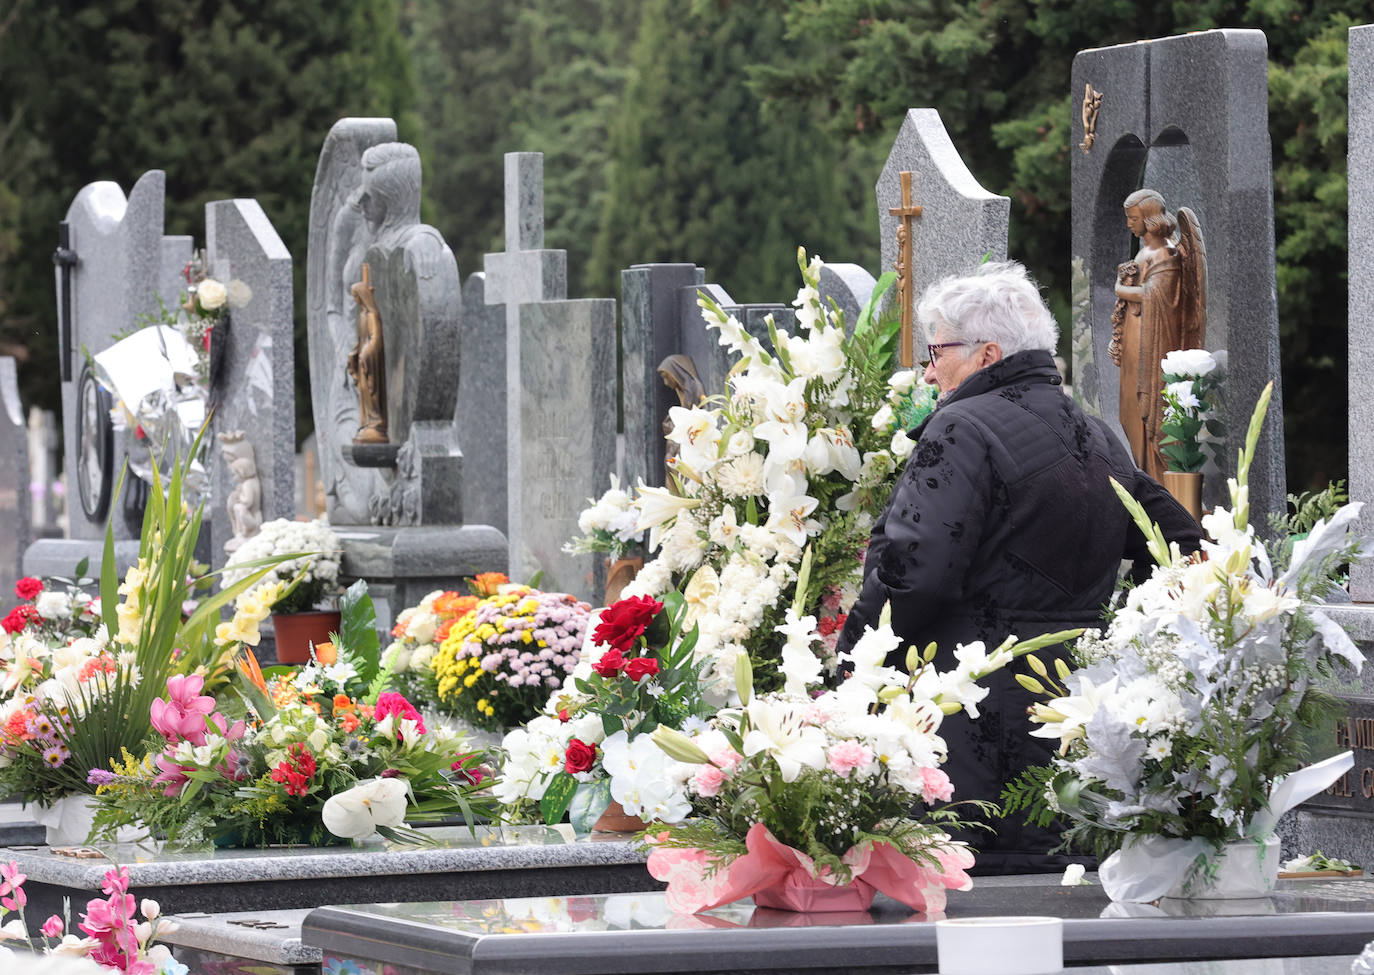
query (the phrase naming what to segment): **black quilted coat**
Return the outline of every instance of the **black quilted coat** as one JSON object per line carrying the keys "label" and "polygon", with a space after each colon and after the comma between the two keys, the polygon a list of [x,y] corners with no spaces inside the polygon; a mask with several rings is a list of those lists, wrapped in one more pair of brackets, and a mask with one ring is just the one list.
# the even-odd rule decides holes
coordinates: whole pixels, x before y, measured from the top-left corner
{"label": "black quilted coat", "polygon": [[[955,644],[982,640],[990,651],[1011,633],[1022,639],[1077,626],[1098,626],[1114,589],[1122,559],[1134,560],[1136,574],[1147,575],[1151,564],[1143,538],[1108,482],[1110,476],[1126,487],[1169,538],[1190,552],[1198,547],[1201,529],[1165,489],[1137,468],[1121,440],[1100,420],[1088,416],[1060,389],[1061,379],[1048,352],[1030,351],[1010,356],[968,377],[911,436],[917,444],[870,539],[862,591],[844,627],[839,649],[847,649],[890,602],[894,629],[904,642],[888,664],[903,667],[906,646],[938,643],[937,667],[953,669]],[[1027,766],[1047,763],[1056,742],[1030,737],[1026,709],[1036,699],[1014,682],[1013,673],[1027,669],[1019,661],[982,682],[991,689],[975,722],[961,714],[944,720],[940,732],[949,747],[948,771],[958,799],[998,800],[1003,785]],[[997,834],[978,831],[965,836],[979,851],[977,873],[1013,873],[1062,869],[1067,859],[1045,855],[1060,836],[1009,820],[992,820]]]}

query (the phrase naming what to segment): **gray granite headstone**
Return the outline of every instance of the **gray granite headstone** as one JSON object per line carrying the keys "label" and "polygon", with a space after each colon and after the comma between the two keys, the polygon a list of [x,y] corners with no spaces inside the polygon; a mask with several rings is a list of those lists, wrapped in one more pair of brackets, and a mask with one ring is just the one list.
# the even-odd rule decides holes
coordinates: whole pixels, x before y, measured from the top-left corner
{"label": "gray granite headstone", "polygon": [[462,508],[465,520],[507,531],[507,455],[508,451],[506,409],[506,313],[503,305],[487,305],[485,297],[485,272],[476,272],[467,276],[462,292],[463,311],[457,409],[455,419],[464,453]]}
{"label": "gray granite headstone", "polygon": [[[123,567],[136,558],[141,518],[124,516],[122,506],[112,499],[102,514],[98,503],[92,515],[82,501],[81,480],[85,473],[88,497],[111,496],[125,458],[120,435],[112,436],[111,452],[102,465],[92,464],[97,438],[78,436],[80,381],[87,354],[94,356],[140,326],[140,315],[159,315],[162,306],[172,307],[180,301],[184,284],[181,273],[191,256],[190,236],[163,236],[165,174],[153,169],[139,179],[127,197],[116,183],[104,181],[88,184],[75,197],[62,224],[66,265],[55,269],[68,531],[68,539],[39,539],[24,554],[24,572],[31,575],[69,575],[83,558],[98,566],[107,522],[113,525],[117,563]],[[91,409],[88,430],[101,425],[99,410]]]}
{"label": "gray granite headstone", "polygon": [[[880,232],[882,271],[891,270],[898,257],[896,234],[900,220],[888,211],[902,205],[900,172],[912,171],[912,203],[923,208],[920,216],[912,219],[912,300],[917,303],[926,288],[948,275],[972,273],[986,258],[993,261],[1006,260],[1010,200],[983,189],[964,163],[934,108],[909,109],[875,187]],[[915,335],[912,348],[920,348],[928,339]]]}
{"label": "gray granite headstone", "polygon": [[0,612],[7,611],[13,605],[15,584],[22,574],[21,560],[32,530],[29,451],[28,446],[29,435],[19,395],[15,360],[11,357],[0,357],[0,527]]}
{"label": "gray granite headstone", "polygon": [[31,478],[30,489],[33,536],[45,538],[59,537],[62,533],[59,517],[65,503],[62,483],[60,478],[61,464],[60,429],[54,411],[30,407],[28,417],[29,453]]}
{"label": "gray granite headstone", "polygon": [[[78,383],[86,352],[93,355],[113,344],[114,337],[134,331],[140,315],[157,315],[161,303],[171,308],[179,301],[184,283],[179,274],[191,256],[191,237],[163,235],[165,175],[154,169],[140,177],[127,198],[117,183],[95,182],[81,189],[65,215],[76,260],[70,280],[70,321],[61,320],[64,362],[70,362],[70,370],[62,375],[62,401],[66,471],[69,490],[70,538],[103,540],[107,519],[90,517],[84,512],[77,483],[79,440],[77,435]],[[114,518],[116,539],[137,538],[138,527]],[[116,479],[124,458],[117,436],[109,476]]]}
{"label": "gray granite headstone", "polygon": [[507,470],[510,576],[522,582],[534,571],[543,571],[541,587],[595,599],[604,588],[605,564],[593,555],[570,556],[561,549],[578,532],[577,519],[586,499],[605,491],[607,474],[615,469],[617,431],[615,301],[611,299],[566,300],[566,251],[544,249],[542,153],[508,153],[505,158],[506,252],[485,255],[485,302],[506,307]]}
{"label": "gray granite headstone", "polygon": [[[1256,400],[1266,383],[1275,381],[1274,395],[1249,480],[1254,524],[1263,525],[1269,512],[1283,510],[1286,499],[1276,293],[1271,152],[1267,108],[1267,43],[1261,31],[1226,29],[1083,51],[1075,57],[1070,88],[1077,107],[1088,84],[1103,95],[1090,150],[1073,149],[1074,387],[1081,404],[1115,425],[1118,418],[1119,372],[1107,356],[1117,265],[1132,256],[1136,247],[1125,225],[1121,202],[1142,185],[1160,191],[1172,211],[1189,205],[1199,216],[1207,254],[1208,274],[1206,348],[1230,352],[1226,383],[1227,461],[1232,468]],[[1208,483],[1203,506],[1224,496],[1224,484]],[[1075,110],[1072,144],[1084,142],[1083,121]]]}
{"label": "gray granite headstone", "polygon": [[[1358,26],[1349,29],[1348,218],[1348,380],[1349,387],[1348,462],[1350,496],[1355,501],[1374,502],[1374,399],[1368,392],[1374,384],[1374,26]],[[1351,595],[1355,602],[1374,603],[1374,564],[1366,562],[1352,568]],[[1366,533],[1374,533],[1374,507],[1368,507],[1361,520]]]}
{"label": "gray granite headstone", "polygon": [[692,264],[642,264],[622,271],[622,315],[621,338],[624,417],[624,482],[632,487],[641,476],[651,487],[664,485],[664,424],[670,407],[678,405],[677,394],[666,386],[656,368],[670,354],[690,356],[707,396],[721,393],[732,362],[729,351],[719,343],[719,332],[706,327],[698,302],[698,292],[704,292],[768,346],[767,316],[771,314],[779,328],[791,329],[795,320],[792,307],[784,304],[739,304],[719,285],[706,283],[704,270]]}
{"label": "gray granite headstone", "polygon": [[294,456],[295,434],[292,274],[291,256],[256,199],[216,201],[205,206],[208,275],[226,285],[230,294],[229,324],[223,335],[225,358],[212,393],[215,403],[211,432],[216,438],[210,444],[211,496],[209,502],[212,565],[221,568],[227,556],[223,544],[234,536],[225,504],[237,480],[228,467],[216,436],[221,432],[242,431],[253,452],[261,489],[261,519],[290,518],[294,512]]}
{"label": "gray granite headstone", "polygon": [[874,277],[861,266],[847,263],[824,264],[820,275],[819,290],[823,307],[830,308],[832,300],[844,317],[846,332],[851,334],[858,319],[871,297],[876,284]]}

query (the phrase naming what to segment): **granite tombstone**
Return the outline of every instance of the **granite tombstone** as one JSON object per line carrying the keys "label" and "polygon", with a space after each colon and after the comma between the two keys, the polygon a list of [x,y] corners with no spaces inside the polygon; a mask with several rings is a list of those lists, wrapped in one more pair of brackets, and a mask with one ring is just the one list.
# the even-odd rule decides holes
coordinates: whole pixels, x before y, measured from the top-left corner
{"label": "granite tombstone", "polygon": [[33,538],[47,538],[60,537],[62,533],[59,519],[65,500],[61,478],[61,437],[56,415],[53,411],[30,407],[28,418],[30,471],[31,475],[30,488]]}
{"label": "granite tombstone", "polygon": [[460,364],[456,420],[462,431],[464,450],[464,472],[462,492],[462,508],[465,518],[475,523],[489,524],[505,532],[508,527],[507,496],[507,436],[506,312],[504,305],[486,303],[486,274],[479,271],[468,275],[462,291],[463,314],[460,347],[463,353]]}
{"label": "granite tombstone", "polygon": [[205,206],[208,274],[228,287],[230,309],[227,328],[218,329],[213,340],[224,342],[223,364],[211,390],[214,412],[210,431],[217,439],[209,457],[211,492],[209,507],[212,565],[221,568],[227,556],[225,547],[236,535],[226,503],[242,479],[231,469],[230,456],[218,448],[225,435],[242,434],[232,455],[241,458],[237,466],[253,465],[259,485],[259,521],[291,517],[294,512],[294,456],[295,434],[292,276],[290,255],[256,199],[216,201]]}
{"label": "granite tombstone", "polygon": [[29,433],[19,395],[15,359],[0,356],[0,525],[6,526],[0,534],[0,607],[7,611],[14,595],[14,586],[22,574],[21,560],[32,531],[29,446]]}
{"label": "granite tombstone", "polygon": [[586,500],[606,490],[605,473],[615,470],[617,438],[615,312],[614,299],[566,299],[566,251],[544,249],[542,153],[507,153],[505,159],[505,252],[485,255],[485,302],[505,306],[506,372],[507,508],[511,577],[520,581],[542,571],[542,588],[592,598],[604,589],[605,563],[591,555],[567,555],[561,547],[578,532],[578,516]]}
{"label": "granite tombstone", "polygon": [[[740,304],[719,285],[706,283],[704,269],[692,264],[640,264],[621,271],[622,299],[621,347],[624,429],[623,485],[633,485],[640,479],[652,486],[664,485],[665,442],[663,425],[670,407],[680,405],[677,393],[665,383],[658,368],[670,354],[688,356],[707,396],[721,393],[732,362],[717,333],[707,328],[697,303],[699,291],[709,294],[727,314],[733,314],[753,336],[768,344],[767,316],[772,315],[778,327],[791,328],[794,310],[784,304]],[[858,294],[862,294],[861,269],[848,265],[845,280],[855,282]],[[848,302],[856,299],[836,278],[835,294]],[[592,496],[601,494],[609,485],[603,481]]]}
{"label": "granite tombstone", "polygon": [[[1160,192],[1172,208],[1187,205],[1197,214],[1206,237],[1208,275],[1206,348],[1230,350],[1225,389],[1228,463],[1233,467],[1254,402],[1271,379],[1277,385],[1250,477],[1250,497],[1258,525],[1285,504],[1273,219],[1272,172],[1267,110],[1267,45],[1262,31],[1227,29],[1082,51],[1074,59],[1071,88],[1076,98],[1089,97],[1097,106],[1075,118],[1073,164],[1074,390],[1082,405],[1112,423],[1118,420],[1119,377],[1108,356],[1117,267],[1132,251],[1122,206],[1127,196],[1143,186]],[[1209,478],[1204,508],[1224,495],[1224,478]]]}
{"label": "granite tombstone", "polygon": [[184,283],[180,275],[192,255],[190,236],[163,236],[165,175],[153,169],[139,179],[127,198],[116,183],[104,181],[89,184],[78,193],[59,228],[59,246],[55,255],[64,446],[64,467],[68,488],[68,540],[44,539],[31,545],[25,555],[25,572],[35,575],[68,575],[83,557],[97,565],[108,519],[113,527],[117,560],[123,566],[136,556],[142,512],[127,505],[114,506],[114,487],[124,460],[123,449],[109,422],[110,396],[86,364],[86,354],[95,355],[112,345],[116,336],[136,330],[141,315],[154,316],[179,301]]}
{"label": "granite tombstone", "polygon": [[[892,299],[915,304],[928,286],[949,275],[971,273],[985,260],[1006,260],[1010,199],[986,191],[971,173],[953,145],[936,109],[909,109],[875,187],[881,244],[882,270],[890,270],[900,263],[908,264],[909,282],[903,290],[900,268],[898,285],[891,290]],[[910,359],[901,360],[907,368],[925,355],[922,346],[930,339],[906,332]],[[904,194],[902,173],[909,173],[909,190]],[[909,251],[900,246],[899,230],[909,243]]]}

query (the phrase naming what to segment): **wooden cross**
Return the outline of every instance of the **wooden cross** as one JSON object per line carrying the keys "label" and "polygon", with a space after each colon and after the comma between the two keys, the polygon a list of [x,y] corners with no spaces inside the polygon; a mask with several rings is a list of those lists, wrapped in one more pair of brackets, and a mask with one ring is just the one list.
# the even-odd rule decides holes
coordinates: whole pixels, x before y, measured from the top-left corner
{"label": "wooden cross", "polygon": [[914,365],[913,339],[914,335],[912,281],[913,250],[911,232],[911,220],[922,216],[922,207],[912,203],[912,171],[901,171],[899,175],[901,191],[901,207],[889,208],[889,215],[900,218],[896,232],[898,251],[894,267],[897,272],[897,290],[901,315],[900,348],[899,354],[901,365],[907,369]]}

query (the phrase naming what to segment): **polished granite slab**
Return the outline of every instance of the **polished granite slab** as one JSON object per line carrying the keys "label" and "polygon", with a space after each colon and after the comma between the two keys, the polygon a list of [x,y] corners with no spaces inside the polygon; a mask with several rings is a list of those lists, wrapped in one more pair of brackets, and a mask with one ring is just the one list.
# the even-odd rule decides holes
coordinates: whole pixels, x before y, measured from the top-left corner
{"label": "polished granite slab", "polygon": [[135,844],[115,844],[86,852],[91,856],[67,856],[42,846],[0,848],[0,861],[15,861],[26,875],[31,914],[60,913],[64,895],[78,905],[99,891],[104,873],[115,864],[129,867],[132,893],[159,900],[167,911],[215,913],[316,907],[330,903],[395,902],[649,890],[661,887],[644,869],[645,854],[624,839],[579,836],[566,827],[478,827],[473,833],[464,827],[441,827],[425,831],[435,841],[433,846],[408,846],[381,841],[362,846],[166,851]]}
{"label": "polished granite slab", "polygon": [[[759,908],[746,901],[697,915],[673,915],[658,892],[632,894],[519,898],[319,908],[307,915],[302,928],[301,944],[320,948],[325,967],[352,964],[369,973],[388,965],[399,975],[436,971],[481,975],[520,975],[556,971],[563,975],[649,972],[733,973],[742,971],[877,973],[934,972],[937,965],[934,918],[918,914],[880,895],[870,912],[805,915]],[[1118,966],[1148,963],[1179,973],[1178,963],[1252,957],[1267,959],[1263,966],[1219,971],[1287,973],[1288,959],[1340,955],[1348,964],[1374,936],[1374,880],[1283,880],[1273,898],[1242,901],[1161,901],[1153,905],[1113,905],[1098,886],[1064,887],[1053,877],[979,878],[971,892],[951,892],[943,917],[1050,915],[1064,918],[1065,960],[1070,966],[1099,966],[1099,971],[1136,971]],[[1290,969],[1308,975],[1330,970],[1310,966]]]}

